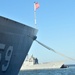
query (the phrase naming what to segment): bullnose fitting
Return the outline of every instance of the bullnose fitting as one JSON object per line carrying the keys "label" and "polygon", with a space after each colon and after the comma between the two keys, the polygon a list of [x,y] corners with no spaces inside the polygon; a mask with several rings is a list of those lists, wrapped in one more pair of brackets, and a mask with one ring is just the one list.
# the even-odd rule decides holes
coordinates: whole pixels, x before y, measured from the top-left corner
{"label": "bullnose fitting", "polygon": [[37,36],[35,36],[34,35],[33,40],[36,40],[37,38]]}

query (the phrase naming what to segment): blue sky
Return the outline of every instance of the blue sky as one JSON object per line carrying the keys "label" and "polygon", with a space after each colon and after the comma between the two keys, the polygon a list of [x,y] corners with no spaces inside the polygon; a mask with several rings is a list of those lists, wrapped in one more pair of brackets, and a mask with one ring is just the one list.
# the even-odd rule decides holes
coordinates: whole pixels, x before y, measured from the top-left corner
{"label": "blue sky", "polygon": [[[39,2],[40,6],[39,10],[38,8],[36,12],[37,25],[38,29],[37,40],[38,40],[43,43],[57,51],[62,53],[70,57],[75,58],[75,0],[37,0],[37,1],[35,0],[35,2]],[[0,15],[17,21],[23,23],[32,27],[34,27],[34,5],[33,7],[34,0],[0,0]],[[46,49],[38,44],[39,43],[34,42],[29,52],[29,56],[30,55],[34,54],[32,55],[36,57],[39,59],[39,62],[43,62],[58,61],[66,60],[67,59]],[[68,63],[75,63],[75,61],[73,61],[69,60],[69,61],[66,62]]]}

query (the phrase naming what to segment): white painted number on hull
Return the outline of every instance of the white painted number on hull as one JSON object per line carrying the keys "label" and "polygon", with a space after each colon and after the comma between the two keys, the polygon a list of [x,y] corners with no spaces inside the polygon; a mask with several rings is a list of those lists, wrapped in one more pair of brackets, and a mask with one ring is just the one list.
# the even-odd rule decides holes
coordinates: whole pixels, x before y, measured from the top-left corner
{"label": "white painted number on hull", "polygon": [[[9,66],[10,61],[12,54],[13,50],[13,46],[9,46],[7,50],[6,50],[4,62],[2,65],[2,71],[6,71]],[[0,44],[0,50],[4,51],[5,45],[6,44]],[[0,61],[1,63],[2,56],[1,52],[0,55]]]}
{"label": "white painted number on hull", "polygon": [[[5,44],[0,44],[0,49],[3,51],[5,47]],[[0,52],[0,63],[1,61],[1,56],[2,56]]]}

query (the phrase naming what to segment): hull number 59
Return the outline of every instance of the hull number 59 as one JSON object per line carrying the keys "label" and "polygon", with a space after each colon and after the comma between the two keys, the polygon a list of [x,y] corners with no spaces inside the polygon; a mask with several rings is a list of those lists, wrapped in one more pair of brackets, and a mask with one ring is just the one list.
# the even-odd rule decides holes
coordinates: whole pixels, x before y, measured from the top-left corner
{"label": "hull number 59", "polygon": [[[0,67],[2,71],[6,71],[8,69],[10,61],[12,54],[13,50],[13,46],[9,46],[6,51],[5,49],[6,45],[5,44],[1,44],[0,42],[0,63],[2,63],[1,66],[2,67]],[[3,54],[3,55],[2,56],[2,54]],[[3,56],[5,57],[2,57]],[[2,62],[2,61],[3,61],[4,62]]]}

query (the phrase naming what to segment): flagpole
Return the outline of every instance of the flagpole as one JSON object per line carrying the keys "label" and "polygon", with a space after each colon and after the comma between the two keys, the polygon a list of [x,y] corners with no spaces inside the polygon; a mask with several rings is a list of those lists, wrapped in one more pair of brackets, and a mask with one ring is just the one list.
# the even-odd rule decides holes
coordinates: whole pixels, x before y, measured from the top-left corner
{"label": "flagpole", "polygon": [[37,29],[36,17],[36,13],[35,2],[34,3],[34,24]]}

